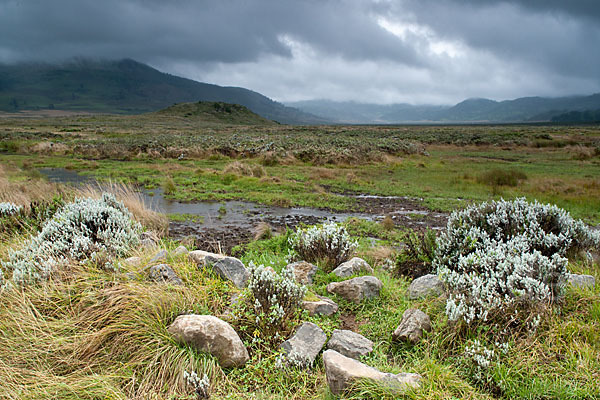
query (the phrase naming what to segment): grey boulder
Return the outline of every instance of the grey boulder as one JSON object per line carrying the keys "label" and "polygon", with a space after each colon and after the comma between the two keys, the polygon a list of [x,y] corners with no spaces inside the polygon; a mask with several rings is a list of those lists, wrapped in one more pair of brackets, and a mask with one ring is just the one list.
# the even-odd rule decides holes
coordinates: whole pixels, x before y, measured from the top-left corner
{"label": "grey boulder", "polygon": [[402,320],[400,324],[394,332],[393,335],[393,340],[413,343],[414,344],[421,340],[424,331],[430,332],[432,328],[430,319],[428,315],[418,309],[408,309],[404,312]]}
{"label": "grey boulder", "polygon": [[306,285],[312,284],[314,276],[317,270],[317,266],[313,264],[309,263],[305,261],[300,261],[292,263],[286,266],[286,268],[292,270],[294,278],[299,284]]}
{"label": "grey boulder", "polygon": [[358,359],[362,356],[366,355],[373,351],[373,343],[372,341],[357,333],[347,330],[341,330],[335,329],[332,334],[327,344],[327,348],[334,350],[347,357]]}
{"label": "grey boulder", "polygon": [[414,280],[409,287],[408,291],[410,299],[417,299],[426,297],[431,296],[438,296],[444,293],[444,286],[443,282],[439,279],[437,275],[432,274],[428,274],[420,277]]}
{"label": "grey boulder", "polygon": [[188,251],[186,247],[182,245],[180,245],[173,251],[172,255],[175,257],[184,256],[188,254]]}
{"label": "grey boulder", "polygon": [[336,268],[332,271],[336,276],[345,278],[363,271],[369,273],[373,273],[373,268],[364,260],[355,256],[354,258],[341,264]]}
{"label": "grey boulder", "polygon": [[164,250],[161,250],[157,253],[154,256],[148,263],[150,264],[155,263],[159,263],[166,262],[168,254],[166,250],[162,249]]}
{"label": "grey boulder", "polygon": [[157,282],[166,283],[170,283],[176,285],[183,285],[182,281],[170,266],[166,264],[158,264],[150,267],[149,272],[149,276],[150,280]]}
{"label": "grey boulder", "polygon": [[129,266],[138,267],[142,264],[142,259],[139,257],[137,257],[133,256],[135,257],[130,257],[126,259],[123,260],[123,263]]}
{"label": "grey boulder", "polygon": [[338,295],[346,299],[346,300],[358,303],[363,300],[379,296],[380,291],[383,285],[379,279],[373,276],[362,276],[339,282],[332,282],[327,287],[327,291]]}
{"label": "grey boulder", "polygon": [[237,288],[244,288],[247,284],[250,274],[242,262],[238,258],[230,257],[198,250],[189,253],[189,257],[201,267],[211,267],[221,278],[230,280]]}
{"label": "grey boulder", "polygon": [[308,310],[311,316],[317,315],[321,315],[330,316],[334,314],[338,311],[338,305],[332,300],[326,297],[320,296],[316,296],[320,299],[317,301],[302,301],[302,308]]}
{"label": "grey boulder", "polygon": [[221,366],[225,368],[244,366],[249,359],[249,355],[241,340],[233,328],[226,322],[216,317],[208,315],[200,315],[192,314],[178,316],[168,330],[177,342],[195,347],[197,350],[208,353],[215,356]]}
{"label": "grey boulder", "polygon": [[389,373],[385,373],[358,361],[352,358],[347,357],[334,350],[328,349],[323,354],[323,360],[328,384],[331,391],[334,395],[339,395],[346,391],[352,383],[357,380],[366,379],[374,381],[399,393],[403,392],[408,388],[419,388],[422,377],[418,374],[408,373],[393,374]]}
{"label": "grey boulder", "polygon": [[572,286],[580,288],[588,288],[592,289],[595,288],[595,277],[591,275],[583,275],[567,273],[567,279],[568,283]]}
{"label": "grey boulder", "polygon": [[282,360],[286,365],[294,367],[305,368],[310,367],[325,344],[327,340],[327,336],[320,327],[313,323],[305,322],[300,326],[292,337],[284,342],[280,346],[284,352],[284,356]]}

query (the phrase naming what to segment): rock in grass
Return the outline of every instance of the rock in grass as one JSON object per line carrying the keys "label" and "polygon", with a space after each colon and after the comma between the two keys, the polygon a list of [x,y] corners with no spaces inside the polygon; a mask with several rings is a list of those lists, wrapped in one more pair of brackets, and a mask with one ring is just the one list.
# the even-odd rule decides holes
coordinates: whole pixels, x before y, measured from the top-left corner
{"label": "rock in grass", "polygon": [[325,344],[327,340],[327,336],[320,327],[313,323],[305,322],[300,326],[292,337],[280,345],[286,355],[281,360],[290,367],[306,368],[310,367]]}
{"label": "rock in grass", "polygon": [[410,387],[415,388],[419,388],[422,377],[418,374],[408,373],[393,374],[389,373],[385,373],[358,361],[352,358],[347,357],[334,350],[329,349],[323,353],[323,360],[328,384],[331,391],[334,395],[339,395],[346,391],[353,382],[360,379],[366,379],[374,381],[399,393],[401,393]]}
{"label": "rock in grass", "polygon": [[181,245],[180,245],[172,253],[174,257],[184,256],[188,254],[188,251],[186,247]]}
{"label": "rock in grass", "polygon": [[194,346],[197,350],[208,353],[216,357],[220,365],[225,368],[236,367],[240,367],[246,364],[249,359],[249,355],[241,340],[233,328],[226,322],[216,317],[208,315],[200,315],[193,314],[178,316],[168,330],[178,343]]}
{"label": "rock in grass", "polygon": [[417,299],[426,297],[431,296],[438,296],[444,293],[444,285],[442,281],[434,274],[429,274],[420,277],[414,280],[409,287],[408,291],[410,299]]}
{"label": "rock in grass", "polygon": [[168,283],[176,285],[183,285],[182,281],[177,275],[172,268],[172,267],[166,264],[158,264],[150,267],[149,274],[149,278],[153,281],[157,282]]}
{"label": "rock in grass", "polygon": [[189,258],[198,265],[200,266],[204,266],[205,264],[205,260],[207,257],[217,259],[221,259],[226,257],[225,255],[214,253],[209,252],[201,250],[195,250],[188,253]]}
{"label": "rock in grass", "polygon": [[595,277],[591,275],[583,275],[567,273],[567,279],[568,283],[572,286],[580,288],[591,288],[591,289],[595,288]]}
{"label": "rock in grass", "polygon": [[360,334],[347,330],[341,330],[335,329],[332,334],[327,344],[327,348],[334,350],[347,357],[358,359],[362,356],[366,355],[373,351],[373,342]]}
{"label": "rock in grass", "polygon": [[220,277],[232,281],[237,288],[244,288],[247,284],[250,274],[244,265],[239,259],[218,254],[206,252],[199,250],[189,252],[189,257],[201,267],[210,267],[214,269]]}
{"label": "rock in grass", "polygon": [[317,301],[302,301],[302,308],[308,310],[311,316],[317,315],[321,315],[330,316],[334,314],[338,311],[338,305],[332,300],[326,297],[316,295],[320,299]]}
{"label": "rock in grass", "polygon": [[354,258],[341,264],[336,268],[332,271],[336,276],[345,278],[363,271],[369,273],[373,273],[373,268],[364,260],[355,256]]}
{"label": "rock in grass", "polygon": [[327,291],[338,295],[346,299],[346,300],[358,303],[363,300],[379,296],[380,291],[383,285],[379,279],[373,276],[362,276],[339,282],[332,282],[327,287]]}
{"label": "rock in grass", "polygon": [[168,255],[167,251],[163,249],[156,253],[153,258],[149,261],[149,264],[156,263],[162,263],[167,261],[167,257]]}
{"label": "rock in grass", "polygon": [[142,261],[143,260],[139,257],[130,257],[122,261],[124,264],[129,266],[138,267],[141,265]]}
{"label": "rock in grass", "polygon": [[428,315],[418,309],[408,309],[404,312],[402,320],[400,324],[394,332],[393,335],[393,340],[413,343],[414,344],[421,340],[424,331],[430,332],[432,328],[430,319]]}
{"label": "rock in grass", "polygon": [[286,266],[286,269],[291,269],[293,273],[295,279],[299,284],[306,285],[312,284],[314,276],[317,270],[317,266],[313,264],[309,263],[305,261],[299,261],[293,263]]}

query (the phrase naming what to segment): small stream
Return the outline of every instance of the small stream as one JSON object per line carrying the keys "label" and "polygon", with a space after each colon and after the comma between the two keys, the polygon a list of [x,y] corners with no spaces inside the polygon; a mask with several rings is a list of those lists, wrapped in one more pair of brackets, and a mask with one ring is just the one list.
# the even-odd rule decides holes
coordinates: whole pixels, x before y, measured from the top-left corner
{"label": "small stream", "polygon": [[[420,229],[427,227],[438,229],[445,224],[447,215],[428,211],[416,205],[414,199],[390,196],[356,195],[348,195],[357,199],[370,212],[337,212],[304,207],[296,207],[288,208],[263,205],[251,202],[234,200],[215,202],[206,201],[186,202],[173,201],[164,197],[162,189],[157,188],[150,190],[143,189],[139,191],[146,205],[152,210],[167,214],[177,214],[184,217],[182,221],[169,221],[169,235],[177,239],[189,237],[194,239],[196,247],[211,251],[222,251],[229,253],[232,247],[252,240],[254,228],[261,222],[267,222],[274,230],[282,231],[288,228],[293,229],[301,224],[312,225],[328,221],[341,222],[353,217],[371,220],[379,220],[389,214],[397,224]],[[43,168],[39,170],[48,180],[59,183],[75,185],[102,185],[92,177],[62,168]]]}

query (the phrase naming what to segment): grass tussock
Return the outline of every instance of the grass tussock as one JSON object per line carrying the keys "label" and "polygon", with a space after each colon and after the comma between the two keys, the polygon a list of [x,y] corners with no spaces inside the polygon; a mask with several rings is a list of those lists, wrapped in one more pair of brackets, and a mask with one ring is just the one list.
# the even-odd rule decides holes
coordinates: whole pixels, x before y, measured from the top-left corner
{"label": "grass tussock", "polygon": [[260,178],[266,176],[266,172],[264,168],[260,165],[251,164],[239,161],[235,161],[227,165],[226,165],[223,171],[224,174],[231,174],[239,176],[253,177]]}
{"label": "grass tussock", "polygon": [[255,241],[260,240],[269,239],[273,237],[273,230],[271,226],[271,225],[266,222],[262,221],[253,229],[253,237]]}
{"label": "grass tussock", "polygon": [[518,185],[521,181],[527,180],[527,176],[523,171],[512,170],[494,169],[484,173],[477,178],[477,181],[482,184],[488,185],[493,187],[504,186],[509,186],[514,187]]}
{"label": "grass tussock", "polygon": [[142,224],[145,227],[155,232],[161,237],[168,235],[169,221],[166,215],[153,211],[145,201],[141,194],[135,190],[129,185],[111,182],[104,185],[100,188],[98,186],[90,185],[83,187],[76,192],[79,197],[86,197],[98,199],[102,196],[102,192],[108,192],[114,194],[117,199],[122,202],[125,206],[133,215],[135,220]]}
{"label": "grass tussock", "polygon": [[[0,202],[8,202],[23,206],[27,211],[33,203],[51,202],[56,195],[64,196],[70,193],[70,190],[58,184],[48,182],[43,180],[37,179],[18,178],[12,179],[8,167],[0,165]],[[13,171],[16,175],[19,171]]]}
{"label": "grass tussock", "polygon": [[222,379],[222,372],[213,360],[187,347],[177,345],[166,329],[179,313],[191,310],[196,312],[218,314],[222,308],[219,298],[223,288],[220,282],[206,276],[202,276],[190,266],[181,263],[178,270],[190,282],[184,287],[171,288],[165,285],[134,281],[124,281],[122,276],[110,276],[98,271],[72,266],[70,273],[43,286],[4,290],[0,300],[0,330],[4,333],[0,339],[0,399],[145,399],[150,398],[163,399],[189,394],[183,376],[184,371],[195,371],[208,374],[212,380]]}

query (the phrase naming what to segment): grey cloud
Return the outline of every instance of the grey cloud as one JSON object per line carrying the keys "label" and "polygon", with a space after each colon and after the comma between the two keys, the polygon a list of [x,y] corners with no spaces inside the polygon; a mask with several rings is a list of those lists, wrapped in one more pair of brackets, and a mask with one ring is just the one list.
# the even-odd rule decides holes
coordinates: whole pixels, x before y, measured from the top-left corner
{"label": "grey cloud", "polygon": [[109,57],[130,57],[151,60],[172,58],[205,62],[235,62],[255,60],[265,53],[291,57],[290,49],[280,40],[283,34],[309,43],[326,53],[354,59],[389,59],[414,64],[419,62],[414,49],[377,25],[369,18],[370,4],[352,1],[284,1],[280,0],[250,1],[193,1],[187,0],[167,2],[138,0],[132,1],[111,0],[105,1],[75,0],[33,1],[5,1],[0,4],[0,50],[20,54],[22,58],[58,59],[74,55]]}
{"label": "grey cloud", "polygon": [[[600,90],[600,52],[595,50],[600,40],[600,5],[595,1],[527,0],[173,0],[0,0],[0,62],[32,60],[57,61],[74,57],[131,58],[148,63],[169,72],[226,85],[246,86],[279,99],[294,99],[331,96],[338,100],[381,101],[450,102],[473,96],[504,97],[532,95],[561,95]],[[409,31],[401,38],[377,24],[380,18],[422,27],[427,33]],[[457,56],[432,51],[431,44],[436,41],[455,43],[461,51]],[[300,52],[287,39],[301,46]]]}

